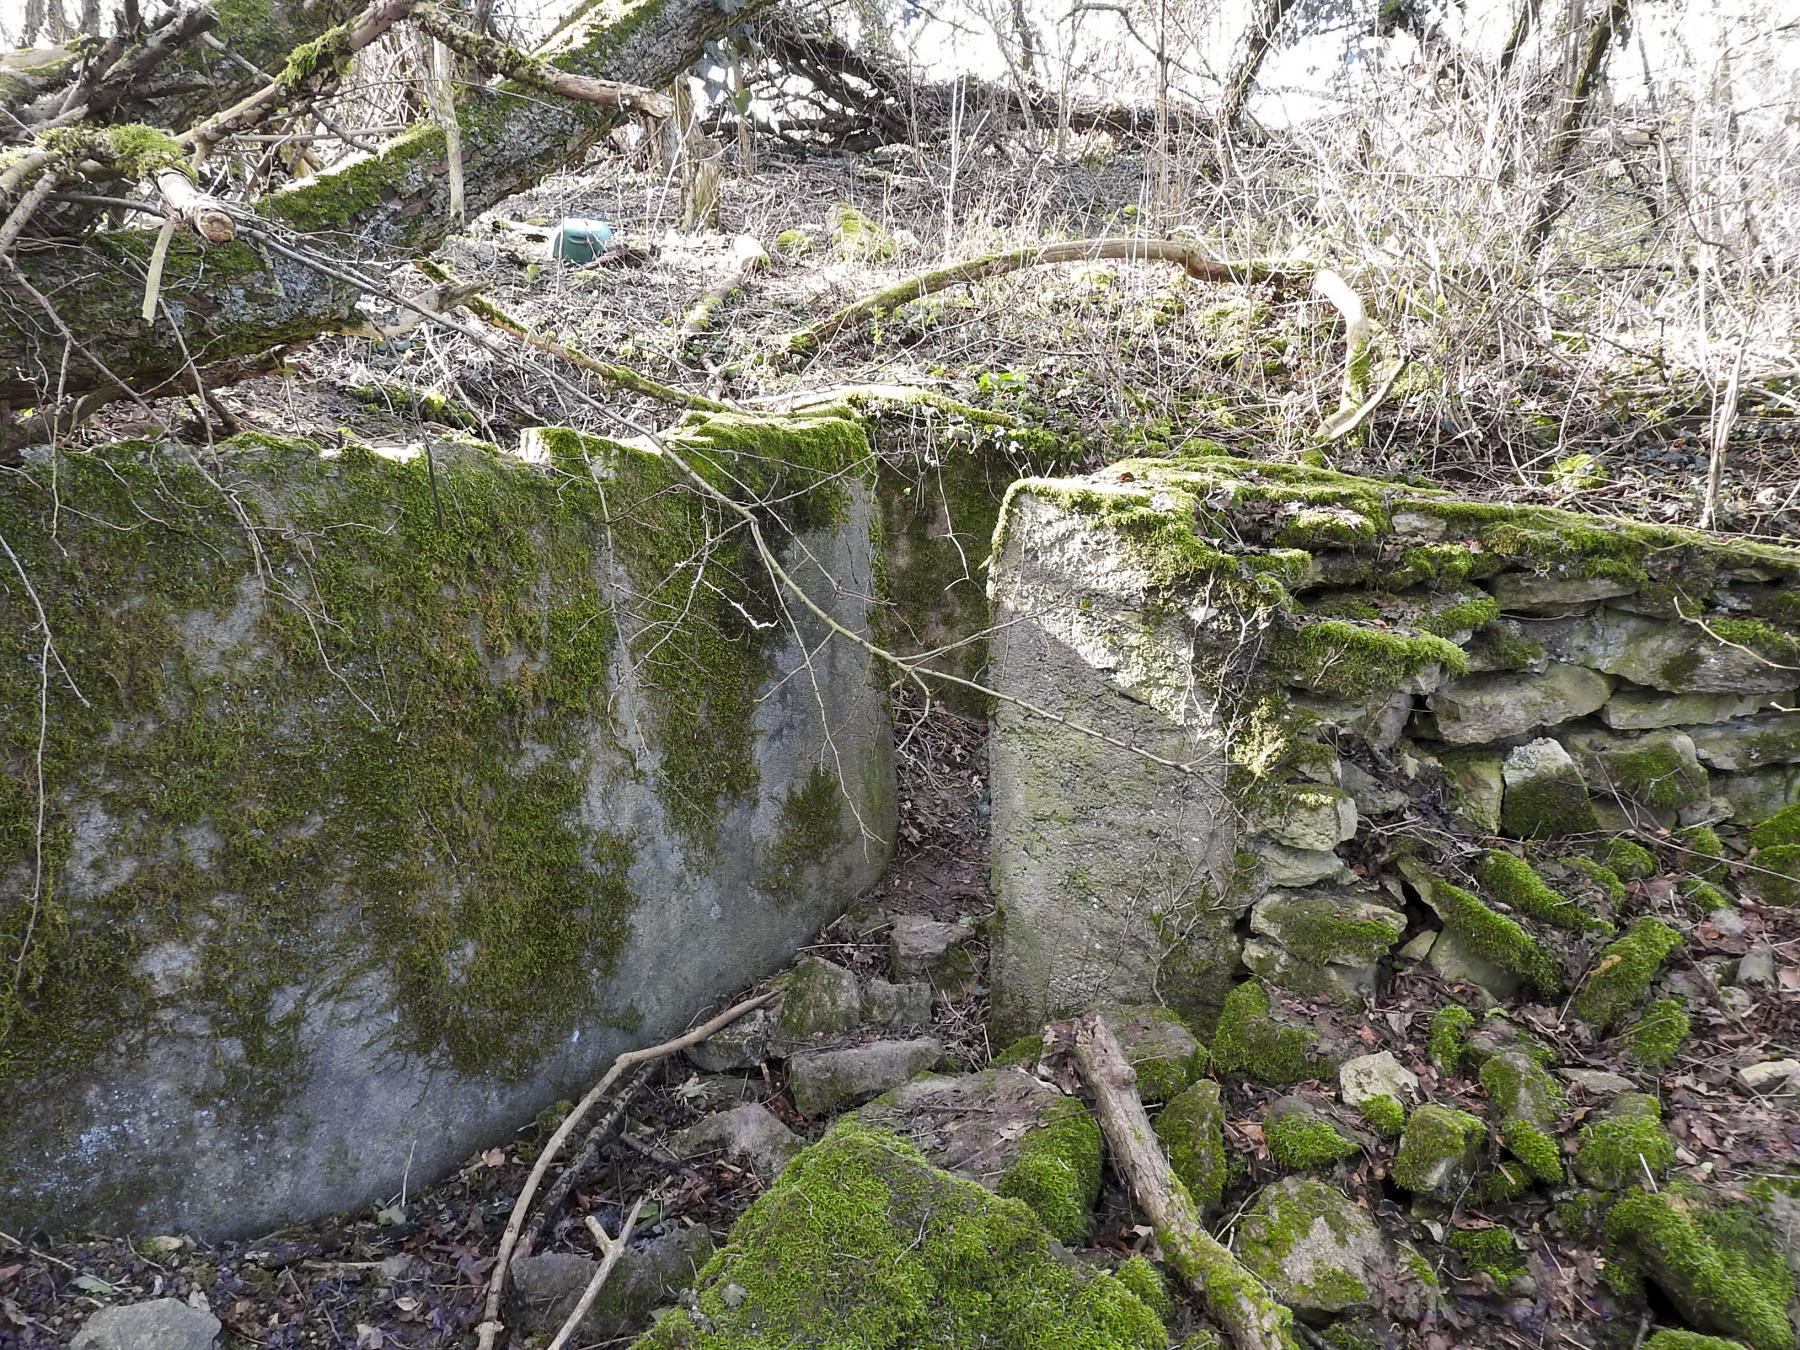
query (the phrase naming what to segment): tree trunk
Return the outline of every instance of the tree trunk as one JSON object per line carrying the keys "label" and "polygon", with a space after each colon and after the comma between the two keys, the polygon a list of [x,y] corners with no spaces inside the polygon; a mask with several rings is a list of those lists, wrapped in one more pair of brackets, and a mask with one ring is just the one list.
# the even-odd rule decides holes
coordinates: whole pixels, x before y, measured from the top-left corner
{"label": "tree trunk", "polygon": [[[140,229],[104,232],[79,243],[23,248],[3,261],[12,298],[0,310],[0,447],[6,446],[10,408],[16,441],[18,411],[43,406],[53,397],[155,396],[179,388],[192,363],[205,367],[358,324],[356,258],[390,260],[429,253],[451,230],[443,131],[422,121],[384,145],[378,156],[355,160],[313,180],[269,193],[243,221],[237,241],[209,247],[178,233],[163,268],[158,317],[148,325],[139,318],[156,230]],[[523,190],[588,150],[626,114],[622,108],[554,99],[523,85],[470,88],[459,102],[466,210],[471,216]],[[665,86],[700,56],[704,44],[745,19],[760,1],[727,9],[724,0],[636,0],[617,13],[592,0],[540,56],[561,70],[639,85]],[[300,259],[333,249],[330,273]]]}
{"label": "tree trunk", "polygon": [[1257,0],[1252,22],[1244,37],[1242,53],[1226,79],[1219,117],[1220,126],[1228,134],[1234,130],[1262,65],[1294,0]]}

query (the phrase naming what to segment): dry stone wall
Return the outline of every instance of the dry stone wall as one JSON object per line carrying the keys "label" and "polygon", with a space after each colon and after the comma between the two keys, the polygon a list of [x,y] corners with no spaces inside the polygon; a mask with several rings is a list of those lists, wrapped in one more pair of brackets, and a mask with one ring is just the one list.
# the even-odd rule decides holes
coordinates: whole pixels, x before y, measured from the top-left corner
{"label": "dry stone wall", "polygon": [[[1096,1002],[1154,997],[1211,1026],[1245,969],[1284,989],[1361,1008],[1410,926],[1402,901],[1422,898],[1438,915],[1433,964],[1499,993],[1534,983],[1547,994],[1563,988],[1608,923],[1604,868],[1547,864],[1554,892],[1530,866],[1515,876],[1487,857],[1506,843],[1755,824],[1800,798],[1800,551],[1540,508],[1497,506],[1315,468],[1210,458],[1126,461],[1090,478],[1024,481],[1012,489],[997,537],[992,579],[994,679],[1002,694],[994,737],[995,1006],[1001,1033],[1026,1034],[1046,1018]],[[1744,883],[1770,899],[1790,896],[1800,849],[1775,843]],[[1418,879],[1404,883],[1381,864],[1409,855]],[[1228,1035],[1213,1056],[1226,1069],[1235,1044]]]}

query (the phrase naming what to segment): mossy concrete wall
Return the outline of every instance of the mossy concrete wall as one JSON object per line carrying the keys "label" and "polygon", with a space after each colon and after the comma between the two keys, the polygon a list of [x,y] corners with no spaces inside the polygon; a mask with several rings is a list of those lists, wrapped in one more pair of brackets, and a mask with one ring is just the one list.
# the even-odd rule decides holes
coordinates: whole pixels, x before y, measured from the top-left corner
{"label": "mossy concrete wall", "polygon": [[[1151,994],[1202,1019],[1244,968],[1297,993],[1357,1007],[1375,987],[1385,953],[1410,925],[1395,896],[1345,864],[1390,854],[1420,826],[1469,857],[1495,842],[1761,820],[1800,795],[1800,552],[1676,529],[1491,504],[1306,467],[1207,457],[1126,461],[1092,477],[1016,484],[1001,519],[993,572],[995,683],[1002,695],[993,740],[995,935],[993,998],[1009,1036],[1086,1003]],[[1499,952],[1518,927],[1454,887],[1435,897],[1447,926],[1522,977],[1555,986],[1558,951],[1607,922],[1578,923],[1508,886],[1501,867],[1467,882],[1549,932],[1549,957],[1534,946]]]}
{"label": "mossy concrete wall", "polygon": [[[0,481],[0,662],[0,1227],[247,1233],[384,1198],[430,1179],[593,1079],[620,1051],[677,1033],[701,1007],[771,970],[882,871],[893,834],[893,774],[881,690],[866,657],[774,591],[739,519],[694,491],[658,452],[549,431],[530,438],[537,462],[470,447],[398,455],[251,440],[203,457],[144,443],[31,463]],[[765,535],[845,626],[866,632],[874,586],[872,477],[862,430],[839,418],[762,424],[723,417],[685,426],[670,442],[707,477],[758,506]]]}

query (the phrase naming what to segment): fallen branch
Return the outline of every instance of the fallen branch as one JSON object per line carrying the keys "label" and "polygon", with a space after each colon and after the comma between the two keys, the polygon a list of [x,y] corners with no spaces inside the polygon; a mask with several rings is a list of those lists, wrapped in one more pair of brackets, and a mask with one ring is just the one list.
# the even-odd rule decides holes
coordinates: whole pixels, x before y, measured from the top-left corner
{"label": "fallen branch", "polygon": [[597,1159],[599,1153],[622,1129],[629,1106],[650,1076],[653,1066],[647,1063],[642,1065],[621,1087],[606,1114],[589,1131],[576,1158],[546,1192],[537,1216],[525,1231],[518,1247],[522,1255],[536,1251],[543,1233],[579,1179]]}
{"label": "fallen branch", "polygon": [[592,1305],[618,1261],[627,1249],[630,1236],[644,1204],[641,1197],[627,1214],[617,1238],[610,1238],[595,1218],[587,1215],[586,1224],[603,1256],[602,1262],[549,1346],[547,1350],[562,1350]]}
{"label": "fallen branch", "polygon": [[1205,1232],[1191,1197],[1174,1179],[1135,1087],[1136,1077],[1113,1033],[1098,1014],[1089,1013],[1076,1024],[1072,1050],[1082,1074],[1094,1095],[1097,1114],[1112,1153],[1113,1164],[1126,1181],[1136,1203],[1150,1221],[1165,1260],[1204,1303],[1211,1317],[1225,1328],[1238,1350],[1299,1350],[1301,1342],[1295,1330],[1291,1311],[1270,1296],[1259,1280],[1223,1246]]}
{"label": "fallen branch", "polygon": [[908,302],[960,284],[982,280],[1041,265],[1110,260],[1181,263],[1189,276],[1207,282],[1291,286],[1312,282],[1317,270],[1312,264],[1262,260],[1218,261],[1193,241],[1130,237],[1111,237],[1031,246],[970,260],[922,273],[879,291],[789,336],[787,346],[795,354],[806,354],[848,326],[889,312]]}
{"label": "fallen branch", "polygon": [[608,1071],[572,1110],[545,1145],[516,1202],[499,1247],[481,1323],[477,1328],[478,1350],[492,1350],[498,1333],[505,1328],[498,1318],[509,1264],[532,1200],[548,1168],[578,1124],[627,1068],[653,1060],[665,1058],[707,1039],[743,1015],[771,1001],[776,996],[771,992],[740,1002],[692,1031],[662,1044],[620,1054]]}

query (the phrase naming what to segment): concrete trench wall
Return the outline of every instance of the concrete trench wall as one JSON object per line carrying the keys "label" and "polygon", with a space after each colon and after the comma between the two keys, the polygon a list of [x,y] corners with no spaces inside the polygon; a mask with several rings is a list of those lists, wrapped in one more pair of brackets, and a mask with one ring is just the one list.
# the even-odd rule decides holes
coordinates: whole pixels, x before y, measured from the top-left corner
{"label": "concrete trench wall", "polygon": [[[1032,480],[1015,485],[1001,520],[992,572],[994,682],[1003,695],[993,738],[996,1038],[1031,1033],[1047,1018],[1099,1002],[1157,999],[1210,1026],[1229,990],[1250,974],[1359,1008],[1405,924],[1398,895],[1347,863],[1392,855],[1395,831],[1437,836],[1465,855],[1497,842],[1759,821],[1800,797],[1800,552],[1544,509],[1499,507],[1303,467],[1218,458],[1130,461],[1084,479]],[[1350,922],[1389,940],[1339,949],[1314,941],[1322,925]]]}
{"label": "concrete trench wall", "polygon": [[[12,570],[0,579],[0,807],[0,1226],[246,1234],[379,1200],[436,1176],[594,1078],[619,1051],[675,1035],[700,1008],[770,971],[881,873],[891,845],[895,799],[881,682],[865,655],[779,602],[731,516],[699,500],[655,452],[549,431],[532,438],[538,461],[443,445],[427,460],[292,444],[238,444],[203,464],[145,444],[27,464],[0,492],[0,523],[50,621],[50,668],[33,600]],[[686,427],[670,442],[708,472],[785,503],[765,525],[793,569],[851,629],[867,631],[874,587],[872,479],[861,428],[831,417],[770,426],[724,417]]]}

